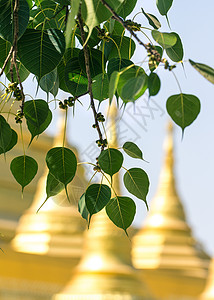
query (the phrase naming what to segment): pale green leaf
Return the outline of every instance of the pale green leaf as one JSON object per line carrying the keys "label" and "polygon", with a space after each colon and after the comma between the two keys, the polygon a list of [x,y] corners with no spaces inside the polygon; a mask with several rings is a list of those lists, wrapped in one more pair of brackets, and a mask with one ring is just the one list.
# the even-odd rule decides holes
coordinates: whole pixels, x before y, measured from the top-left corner
{"label": "pale green leaf", "polygon": [[103,73],[99,74],[93,78],[92,87],[93,97],[101,102],[102,101],[108,98],[109,92],[109,81],[108,76],[106,73]]}
{"label": "pale green leaf", "polygon": [[177,41],[177,37],[176,37],[175,33],[163,33],[156,30],[152,30],[152,36],[156,42],[162,46],[162,47],[166,49],[171,47],[175,45]]}
{"label": "pale green leaf", "polygon": [[147,13],[142,9],[144,8],[141,8],[143,14],[144,14],[148,21],[151,26],[155,29],[159,29],[161,26],[160,22],[159,21],[153,14]]}
{"label": "pale green leaf", "polygon": [[190,64],[205,78],[209,81],[214,84],[214,69],[209,66],[205,64],[195,62],[191,60],[189,60]]}
{"label": "pale green leaf", "polygon": [[132,142],[128,142],[124,143],[124,144],[122,148],[123,148],[123,149],[126,153],[127,154],[131,157],[138,159],[140,159],[144,160],[143,158],[143,154],[142,152],[136,144]]}
{"label": "pale green leaf", "polygon": [[184,54],[182,43],[182,42],[178,34],[174,32],[172,33],[176,36],[177,40],[174,46],[167,48],[166,51],[167,54],[172,61],[177,62],[182,61]]}

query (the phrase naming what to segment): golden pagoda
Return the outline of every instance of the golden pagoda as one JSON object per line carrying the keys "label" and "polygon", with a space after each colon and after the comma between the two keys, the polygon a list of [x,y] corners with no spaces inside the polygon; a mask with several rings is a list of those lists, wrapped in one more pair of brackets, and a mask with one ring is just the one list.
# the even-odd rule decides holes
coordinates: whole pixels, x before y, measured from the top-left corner
{"label": "golden pagoda", "polygon": [[[131,242],[122,230],[116,227],[109,219],[106,214],[105,210],[102,211],[93,216],[90,227],[85,236],[85,244],[84,253],[80,263],[76,269],[76,273],[62,291],[62,292],[54,297],[54,300],[81,299],[87,300],[91,299],[108,300],[130,300],[134,299],[138,300],[145,299],[152,299],[147,289],[144,284],[140,279],[136,271],[133,267],[131,261]],[[111,147],[117,147],[116,129],[115,120],[117,113],[116,105],[112,104],[110,110],[111,132],[111,136],[108,140]],[[114,179],[115,183],[114,188],[120,195],[119,179],[118,177]]]}
{"label": "golden pagoda", "polygon": [[185,213],[177,192],[174,174],[173,139],[173,129],[170,123],[168,130],[168,134],[165,146],[165,161],[161,173],[158,191],[151,203],[151,207],[144,225],[139,231],[133,239],[133,249],[132,253],[134,267],[142,271],[142,277],[150,289],[159,300],[176,299],[194,299],[203,291],[207,274],[210,259],[203,250],[200,244],[193,238],[191,230],[186,221]]}
{"label": "golden pagoda", "polygon": [[212,259],[212,261],[210,265],[209,273],[207,283],[205,289],[199,298],[199,300],[214,300],[214,259]]}

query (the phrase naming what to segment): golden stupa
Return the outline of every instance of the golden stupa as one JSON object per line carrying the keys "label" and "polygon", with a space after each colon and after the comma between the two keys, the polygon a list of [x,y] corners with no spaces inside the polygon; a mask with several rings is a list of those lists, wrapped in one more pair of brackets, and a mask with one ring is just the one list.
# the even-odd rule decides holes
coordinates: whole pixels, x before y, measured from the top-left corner
{"label": "golden stupa", "polygon": [[[105,210],[102,211],[93,216],[90,227],[85,236],[85,244],[84,253],[80,263],[76,269],[76,273],[69,283],[65,287],[62,292],[54,297],[55,300],[79,299],[90,300],[88,299],[111,300],[130,300],[134,299],[139,300],[144,299],[148,300],[152,298],[144,284],[140,279],[136,271],[133,267],[131,261],[131,242],[127,237],[124,232],[115,226],[109,219],[106,214]],[[115,104],[112,104],[109,115],[111,123],[111,135],[108,140],[111,147],[117,148],[116,126],[115,121],[117,114],[117,109]],[[120,195],[119,179],[118,177],[114,179],[115,183],[114,188]]]}
{"label": "golden stupa", "polygon": [[212,261],[210,265],[209,273],[207,283],[205,289],[199,298],[199,300],[214,300],[214,259],[212,259]]}
{"label": "golden stupa", "polygon": [[168,130],[168,134],[165,146],[165,161],[161,173],[158,191],[151,203],[151,208],[145,223],[142,228],[133,239],[133,249],[132,254],[134,267],[142,271],[142,277],[150,289],[158,299],[164,300],[171,299],[194,299],[203,291],[204,287],[210,260],[202,248],[193,237],[190,228],[187,224],[184,210],[176,190],[174,171],[173,142],[173,129],[170,123]]}

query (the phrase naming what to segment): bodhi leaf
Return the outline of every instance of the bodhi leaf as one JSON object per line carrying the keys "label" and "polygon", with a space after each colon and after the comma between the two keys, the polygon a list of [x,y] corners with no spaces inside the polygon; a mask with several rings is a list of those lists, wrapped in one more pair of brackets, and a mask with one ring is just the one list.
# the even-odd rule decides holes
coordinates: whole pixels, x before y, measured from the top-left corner
{"label": "bodhi leaf", "polygon": [[133,40],[123,35],[112,35],[110,40],[109,41],[105,43],[104,51],[105,55],[108,59],[109,60],[113,58],[117,58],[117,57],[125,59],[129,59],[133,56],[136,46]]}
{"label": "bodhi leaf", "polygon": [[[106,61],[104,56],[102,52],[99,50],[91,48],[88,48],[89,55],[89,59],[90,61],[89,65],[91,76],[92,78],[101,73],[102,73],[105,68]],[[82,49],[79,53],[79,63],[81,68],[86,75],[86,70],[84,54],[83,50]]]}
{"label": "bodhi leaf", "polygon": [[174,46],[167,48],[166,51],[167,54],[172,61],[177,62],[182,61],[184,53],[183,49],[182,42],[178,34],[174,32],[172,33],[176,36],[177,40]]}
{"label": "bodhi leaf", "polygon": [[109,90],[109,81],[108,76],[106,73],[103,73],[99,74],[93,78],[92,87],[93,97],[101,102],[102,101],[108,98]]}
{"label": "bodhi leaf", "polygon": [[197,97],[193,95],[185,94],[181,93],[176,95],[170,96],[167,100],[166,106],[167,110],[168,113],[176,124],[181,127],[183,133],[184,133],[184,129],[192,123],[197,117],[200,111],[200,101]]}
{"label": "bodhi leaf", "polygon": [[116,92],[118,83],[119,81],[120,73],[116,71],[114,71],[111,76],[109,84],[109,97],[110,103],[112,99]]}
{"label": "bodhi leaf", "polygon": [[7,147],[6,146],[5,152],[4,152],[2,148],[0,148],[0,154],[7,152],[11,150],[17,143],[18,137],[17,133],[12,129],[11,128],[12,132],[12,136],[10,142]]}
{"label": "bodhi leaf", "polygon": [[146,199],[147,193],[148,195],[149,185],[149,180],[148,176],[145,171],[139,168],[133,168],[126,171],[128,172],[125,173],[123,178],[124,184],[127,189],[130,193],[134,195],[138,198],[144,201],[148,210],[148,205]]}
{"label": "bodhi leaf", "polygon": [[127,154],[131,157],[144,160],[143,157],[142,151],[139,148],[135,143],[131,142],[128,142],[124,143],[124,144],[122,148],[123,148],[123,149],[126,153]]}
{"label": "bodhi leaf", "polygon": [[205,78],[209,81],[214,84],[214,69],[209,66],[205,64],[195,62],[190,59],[189,60],[190,64]]}
{"label": "bodhi leaf", "polygon": [[1,114],[0,117],[0,147],[1,153],[5,153],[7,150],[10,144],[12,136],[12,129],[11,129],[9,124],[8,124],[5,119]]}
{"label": "bodhi leaf", "polygon": [[142,12],[145,16],[149,22],[149,23],[154,29],[158,29],[162,26],[161,25],[159,21],[153,14],[147,13],[142,9],[144,8],[141,8]]}
{"label": "bodhi leaf", "polygon": [[39,84],[42,90],[43,90],[47,93],[49,93],[53,88],[56,82],[57,78],[57,69],[55,68],[54,70],[47,74],[43,76],[39,82]]}
{"label": "bodhi leaf", "polygon": [[92,215],[100,211],[106,206],[110,199],[111,195],[111,190],[108,185],[102,184],[91,184],[87,189],[85,193],[85,200],[86,206],[88,210],[90,215],[89,219],[89,223]]}
{"label": "bodhi leaf", "polygon": [[83,218],[88,222],[89,211],[88,210],[86,206],[85,199],[85,192],[80,198],[78,202],[78,210]]}
{"label": "bodhi leaf", "polygon": [[162,46],[162,47],[166,49],[171,47],[175,45],[177,41],[177,37],[176,37],[175,33],[162,33],[156,30],[152,30],[152,36],[156,42]]}
{"label": "bodhi leaf", "polygon": [[121,152],[119,150],[111,148],[109,148],[103,151],[102,151],[98,158],[98,161],[99,165],[103,171],[111,176],[112,176],[119,171],[122,165],[123,161],[123,156]]}
{"label": "bodhi leaf", "polygon": [[118,15],[122,17],[124,19],[132,12],[137,2],[137,0],[124,0],[122,6],[121,4],[121,8],[119,8],[118,13]]}
{"label": "bodhi leaf", "polygon": [[145,90],[147,87],[147,75],[145,74],[140,75],[142,76],[133,77],[128,80],[122,88],[121,92],[119,94],[124,103],[136,101],[135,100],[140,97],[139,96],[142,90],[142,88],[146,86]]}
{"label": "bodhi leaf", "polygon": [[156,4],[159,11],[161,15],[167,16],[166,17],[168,23],[169,25],[169,23],[168,19],[167,14],[172,5],[173,0],[156,0]]}
{"label": "bodhi leaf", "polygon": [[73,29],[76,23],[75,21],[75,17],[77,14],[79,9],[80,1],[81,0],[77,0],[73,1],[70,1],[70,10],[66,27],[66,48],[69,48],[71,45],[71,38]]}
{"label": "bodhi leaf", "polygon": [[38,169],[38,165],[36,161],[31,157],[24,155],[23,156],[15,157],[12,161],[10,165],[10,169],[13,175],[16,180],[22,187],[22,193],[23,191],[25,186],[29,184],[32,181],[36,174]]}
{"label": "bodhi leaf", "polygon": [[113,58],[109,60],[107,68],[107,73],[110,78],[111,76],[111,74],[115,71],[119,71],[126,67],[131,66],[129,65],[133,65],[133,62],[127,59],[115,58]]}
{"label": "bodhi leaf", "polygon": [[156,93],[158,93],[160,89],[161,83],[159,76],[155,73],[152,72],[148,77],[148,84],[149,96],[154,96],[158,94]]}
{"label": "bodhi leaf", "polygon": [[64,184],[57,179],[56,178],[53,174],[49,172],[47,178],[46,184],[46,188],[47,200],[50,196],[51,197],[55,196],[63,190],[64,186]]}
{"label": "bodhi leaf", "polygon": [[136,211],[136,206],[134,202],[131,198],[127,197],[121,197],[117,197],[110,199],[106,207],[106,212],[111,221],[118,227],[121,228],[126,232],[127,228],[132,224]]}
{"label": "bodhi leaf", "polygon": [[43,100],[39,99],[34,100],[26,101],[24,107],[24,113],[25,117],[28,122],[33,123],[31,124],[37,128],[38,128],[44,123],[47,117],[49,112],[49,108],[47,102]]}
{"label": "bodhi leaf", "polygon": [[56,29],[49,29],[44,31],[32,29],[27,29],[23,36],[22,36],[18,42],[18,55],[20,59],[23,64],[29,71],[37,76],[39,80],[45,75],[49,73],[54,70],[61,60],[65,50],[65,39],[63,34],[60,30]]}

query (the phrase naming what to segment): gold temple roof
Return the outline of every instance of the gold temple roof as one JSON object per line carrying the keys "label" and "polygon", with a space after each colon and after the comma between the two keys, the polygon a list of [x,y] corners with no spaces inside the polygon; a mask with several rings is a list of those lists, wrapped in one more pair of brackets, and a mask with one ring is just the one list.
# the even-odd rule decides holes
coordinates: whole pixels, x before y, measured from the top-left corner
{"label": "gold temple roof", "polygon": [[212,259],[212,261],[210,265],[209,274],[207,282],[205,289],[202,294],[199,298],[199,300],[214,300],[214,259]]}

